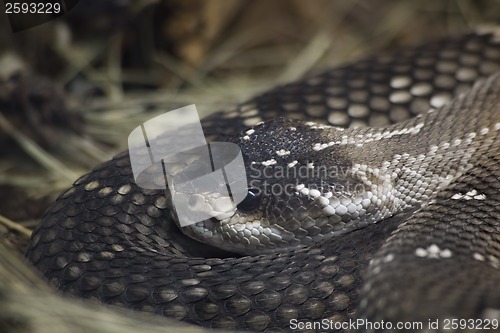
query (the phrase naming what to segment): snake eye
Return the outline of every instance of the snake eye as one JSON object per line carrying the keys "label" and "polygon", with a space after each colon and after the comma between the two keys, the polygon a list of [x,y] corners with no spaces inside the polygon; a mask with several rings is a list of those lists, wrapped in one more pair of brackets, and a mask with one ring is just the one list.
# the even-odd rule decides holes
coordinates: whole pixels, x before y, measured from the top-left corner
{"label": "snake eye", "polygon": [[257,208],[261,201],[260,191],[257,189],[253,188],[249,188],[248,191],[247,195],[244,200],[237,205],[237,208],[242,211],[251,211]]}

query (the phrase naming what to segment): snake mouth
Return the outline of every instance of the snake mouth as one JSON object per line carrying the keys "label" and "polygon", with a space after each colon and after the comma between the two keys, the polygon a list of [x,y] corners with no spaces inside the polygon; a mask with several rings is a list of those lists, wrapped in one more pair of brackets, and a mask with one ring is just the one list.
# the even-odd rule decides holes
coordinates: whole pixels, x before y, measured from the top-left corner
{"label": "snake mouth", "polygon": [[189,228],[197,230],[197,234],[198,233],[206,234],[204,233],[210,233],[210,235],[206,235],[207,237],[212,236],[217,227],[220,222],[220,221],[214,218],[214,219],[207,220],[200,222],[195,223],[188,227]]}
{"label": "snake mouth", "polygon": [[[181,201],[185,204],[179,209],[174,204],[173,217],[175,222],[182,232],[186,234],[201,234],[203,240],[207,240],[207,238],[212,237],[221,224],[229,221],[235,214],[237,209],[230,197],[222,195],[216,192],[191,194],[176,192],[171,196],[176,198],[177,202]],[[194,230],[194,232],[190,232],[187,230]],[[200,237],[192,237],[197,239]]]}

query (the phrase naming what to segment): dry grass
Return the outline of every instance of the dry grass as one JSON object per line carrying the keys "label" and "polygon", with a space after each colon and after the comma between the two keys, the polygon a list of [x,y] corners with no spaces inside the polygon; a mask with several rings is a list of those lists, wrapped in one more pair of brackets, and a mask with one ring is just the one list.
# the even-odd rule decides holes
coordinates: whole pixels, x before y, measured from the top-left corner
{"label": "dry grass", "polygon": [[[168,110],[195,103],[202,114],[226,108],[274,85],[293,80],[325,68],[379,51],[463,32],[480,23],[490,22],[500,17],[499,0],[474,1],[470,0],[436,1],[389,1],[385,0],[333,1],[319,0],[307,2],[294,0],[249,2],[233,0],[229,11],[226,0],[213,0],[202,6],[198,0],[189,0],[180,5],[178,1],[132,1],[127,11],[133,24],[126,24],[112,32],[84,35],[74,32],[61,20],[26,32],[8,36],[12,43],[3,45],[5,50],[16,50],[33,69],[49,75],[55,86],[66,88],[69,109],[82,113],[85,126],[81,134],[55,127],[58,137],[56,147],[44,148],[23,132],[18,130],[0,113],[0,129],[14,140],[17,152],[0,159],[0,184],[9,184],[24,191],[26,204],[40,197],[54,196],[93,166],[126,147],[128,133],[142,122]],[[127,66],[127,54],[141,55],[142,60]],[[172,44],[170,49],[158,46],[153,37]],[[160,2],[165,5],[151,15],[150,5],[158,6]],[[48,48],[53,58],[41,59]],[[189,26],[190,21],[198,22],[198,28]],[[153,23],[152,17],[161,18]]]}
{"label": "dry grass", "polygon": [[[144,121],[166,111],[194,103],[203,114],[227,108],[274,85],[296,79],[313,72],[383,50],[421,42],[463,32],[481,23],[497,22],[500,17],[500,0],[403,1],[385,0],[332,1],[326,0],[255,0],[179,0],[175,1],[143,0],[129,2],[126,12],[129,22],[112,31],[100,30],[94,31],[90,19],[73,31],[61,20],[19,34],[11,34],[5,21],[1,23],[6,28],[0,31],[0,59],[8,52],[15,52],[17,60],[6,65],[0,61],[0,85],[5,71],[13,70],[24,61],[24,68],[49,77],[55,86],[65,90],[69,110],[82,114],[85,125],[81,133],[65,130],[65,124],[53,127],[55,144],[47,148],[29,135],[38,128],[19,129],[5,113],[0,104],[0,139],[10,138],[13,145],[0,160],[0,191],[18,189],[22,195],[14,203],[0,204],[0,305],[0,329],[10,332],[78,332],[99,331],[103,332],[148,331],[155,332],[172,323],[163,324],[164,317],[144,322],[136,318],[128,320],[122,316],[88,305],[54,296],[18,257],[9,253],[2,243],[11,243],[21,253],[30,232],[25,226],[35,226],[47,201],[39,198],[53,197],[93,166],[125,148],[129,132]],[[14,216],[35,204],[42,208],[21,218]],[[121,17],[112,11],[109,17]],[[151,6],[159,6],[155,13]]]}

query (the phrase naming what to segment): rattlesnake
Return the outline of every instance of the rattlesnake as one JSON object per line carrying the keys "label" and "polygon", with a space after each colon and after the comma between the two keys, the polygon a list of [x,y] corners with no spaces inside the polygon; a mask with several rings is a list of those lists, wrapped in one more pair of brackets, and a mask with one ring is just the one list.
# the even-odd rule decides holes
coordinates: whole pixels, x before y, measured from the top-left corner
{"label": "rattlesnake", "polygon": [[[500,154],[500,75],[493,74],[500,69],[499,31],[475,33],[363,60],[288,85],[280,86],[229,111],[217,113],[202,121],[208,139],[239,143],[248,168],[252,165],[259,171],[301,168],[312,170],[325,166],[338,172],[325,177],[296,176],[269,177],[269,184],[278,184],[292,191],[273,196],[263,190],[261,172],[258,177],[249,172],[249,180],[258,180],[235,212],[225,220],[187,227],[191,236],[210,242],[221,250],[195,242],[182,234],[173,222],[169,199],[163,191],[142,189],[135,184],[127,151],[118,155],[75,182],[50,208],[30,241],[27,256],[57,288],[75,295],[140,310],[149,311],[210,327],[273,331],[315,328],[317,322],[341,323],[363,318],[373,323],[422,322],[424,330],[434,319],[459,318],[498,319],[500,315]],[[371,330],[367,325],[354,327],[332,326],[327,328]],[[244,254],[247,249],[252,256],[239,256],[223,250]],[[245,246],[240,245],[241,236],[248,236]],[[338,190],[324,185],[342,185]],[[354,127],[343,131],[336,127]],[[362,185],[352,190],[349,185]]]}

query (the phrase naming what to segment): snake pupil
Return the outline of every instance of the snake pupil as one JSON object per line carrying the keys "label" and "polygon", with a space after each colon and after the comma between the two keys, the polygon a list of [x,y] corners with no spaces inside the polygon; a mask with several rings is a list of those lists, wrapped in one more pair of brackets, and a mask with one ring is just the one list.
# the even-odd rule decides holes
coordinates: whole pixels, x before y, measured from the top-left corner
{"label": "snake pupil", "polygon": [[251,211],[255,209],[259,206],[261,199],[260,192],[258,189],[250,188],[248,191],[247,195],[244,200],[237,205],[237,208],[242,211]]}

